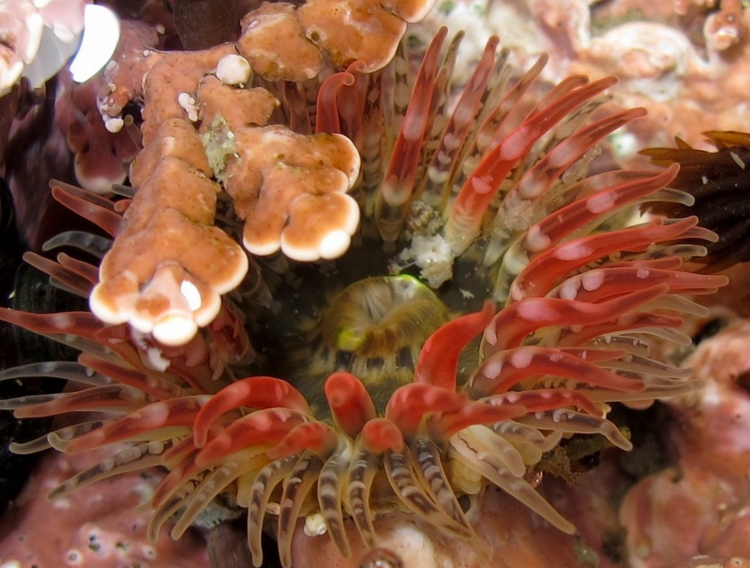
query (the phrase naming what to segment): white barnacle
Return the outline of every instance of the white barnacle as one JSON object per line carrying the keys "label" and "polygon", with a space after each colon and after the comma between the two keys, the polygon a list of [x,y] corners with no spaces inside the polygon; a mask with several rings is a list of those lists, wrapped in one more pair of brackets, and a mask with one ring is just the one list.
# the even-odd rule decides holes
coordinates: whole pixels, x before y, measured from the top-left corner
{"label": "white barnacle", "polygon": [[105,127],[110,133],[116,133],[122,130],[124,123],[124,119],[120,116],[115,117],[111,117],[104,115],[103,119]]}
{"label": "white barnacle", "polygon": [[325,534],[327,531],[325,520],[322,514],[318,513],[314,513],[305,517],[304,531],[307,536],[317,536]]}
{"label": "white barnacle", "polygon": [[217,78],[227,85],[234,86],[240,86],[248,83],[251,77],[251,68],[249,62],[242,56],[235,54],[228,54],[222,58],[217,65],[216,72]]}
{"label": "white barnacle", "polygon": [[193,96],[185,92],[183,92],[178,95],[178,104],[186,111],[189,120],[193,122],[197,122],[198,118],[199,105],[197,99]]}

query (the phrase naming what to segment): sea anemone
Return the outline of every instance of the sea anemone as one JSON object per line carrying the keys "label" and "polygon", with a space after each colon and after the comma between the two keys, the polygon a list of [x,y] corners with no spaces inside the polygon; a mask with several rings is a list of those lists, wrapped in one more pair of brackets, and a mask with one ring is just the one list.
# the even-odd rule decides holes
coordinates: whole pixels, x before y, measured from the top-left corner
{"label": "sea anemone", "polygon": [[601,139],[645,113],[643,109],[608,112],[606,91],[616,80],[572,76],[536,100],[530,95],[545,58],[515,80],[495,37],[490,40],[469,82],[454,99],[451,74],[461,34],[443,50],[447,32],[442,28],[427,49],[414,79],[410,71],[412,57],[402,42],[392,62],[378,71],[357,63],[320,81],[268,84],[246,73],[240,81],[224,77],[220,62],[242,66],[231,44],[194,53],[142,52],[149,72],[129,82],[144,100],[143,149],[130,169],[132,188],[116,187],[114,201],[54,182],[53,197],[110,234],[114,241],[79,231],[53,239],[46,248],[71,245],[103,258],[99,268],[61,253],[55,263],[32,253],[26,257],[59,285],[90,300],[92,312],[36,314],[2,308],[0,318],[80,349],[79,362],[45,362],[2,371],[0,380],[63,377],[76,386],[65,393],[7,399],[1,406],[24,418],[86,412],[93,417],[11,448],[24,454],[52,447],[71,455],[113,445],[120,451],[52,491],[51,498],[121,472],[157,466],[169,471],[152,498],[151,537],[172,517],[177,538],[217,500],[226,511],[246,510],[249,546],[256,567],[262,563],[261,533],[267,514],[278,517],[277,536],[282,565],[290,567],[292,532],[299,518],[323,526],[344,556],[351,554],[344,525],[351,518],[367,548],[378,545],[372,517],[392,509],[406,510],[448,537],[477,540],[461,500],[494,483],[564,532],[576,530],[537,492],[533,481],[545,454],[572,435],[598,435],[625,451],[632,447],[626,435],[606,417],[613,401],[639,405],[694,389],[688,373],[666,361],[669,344],[690,344],[680,330],[683,314],[707,314],[686,296],[709,293],[726,283],[725,277],[689,273],[682,265],[718,238],[693,218],[632,220],[633,210],[648,202],[692,203],[690,195],[668,188],[679,167],[657,171],[611,171],[587,175]]}

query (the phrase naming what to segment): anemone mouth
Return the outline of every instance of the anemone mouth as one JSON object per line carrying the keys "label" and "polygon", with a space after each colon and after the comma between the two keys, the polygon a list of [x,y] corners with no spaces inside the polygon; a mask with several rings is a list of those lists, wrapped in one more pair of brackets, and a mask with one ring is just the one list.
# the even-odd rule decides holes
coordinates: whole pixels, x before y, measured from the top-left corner
{"label": "anemone mouth", "polygon": [[[153,498],[152,536],[176,514],[172,535],[178,538],[219,494],[228,494],[248,515],[248,544],[256,566],[262,562],[260,535],[267,513],[275,514],[282,564],[290,567],[292,529],[299,518],[318,514],[343,556],[350,552],[342,524],[350,518],[369,549],[378,545],[371,517],[388,506],[410,511],[445,536],[479,542],[458,501],[491,482],[565,532],[574,531],[526,478],[565,435],[596,435],[625,450],[632,445],[606,416],[611,402],[643,404],[694,389],[685,372],[657,358],[655,345],[686,342],[679,330],[684,314],[700,316],[704,310],[681,295],[708,293],[727,283],[723,277],[693,274],[682,267],[702,246],[683,242],[716,240],[693,219],[626,221],[634,206],[654,200],[687,202],[684,193],[665,189],[678,171],[586,173],[596,146],[608,134],[644,114],[641,109],[611,113],[603,107],[614,79],[569,78],[531,106],[523,96],[540,72],[544,59],[514,82],[493,37],[452,113],[445,108],[458,40],[442,50],[446,30],[438,32],[412,82],[403,46],[387,69],[367,74],[357,64],[316,84],[318,118],[313,127],[303,85],[285,84],[283,110],[296,128],[270,123],[283,93],[217,83],[213,70],[229,49],[225,46],[194,55],[184,105],[160,107],[149,89],[172,89],[162,72],[178,66],[175,54],[155,53],[145,81],[144,146],[130,172],[138,191],[118,205],[70,188],[55,188],[54,196],[113,235],[99,269],[67,257],[38,265],[72,290],[92,298],[92,310],[111,315],[106,325],[89,313],[38,315],[1,309],[1,318],[81,349],[78,364],[55,363],[1,372],[0,380],[56,374],[80,383],[81,390],[39,398],[16,398],[0,404],[23,418],[108,410],[111,417],[66,428],[14,449],[33,452],[51,446],[73,454],[123,442],[129,449],[68,481],[55,496],[122,471],[156,465],[169,471]],[[333,259],[307,254],[343,232],[352,237],[350,250]],[[252,122],[233,114],[232,101],[254,113]],[[101,248],[74,234],[67,242],[93,250]],[[351,213],[354,201],[362,220],[358,232]],[[241,238],[253,252],[249,258],[238,243]],[[319,323],[300,325],[303,313]],[[402,86],[413,83],[411,100]],[[194,107],[204,104],[202,120]]]}
{"label": "anemone mouth", "polygon": [[404,330],[403,326],[408,323],[409,315],[401,310],[414,304],[416,313],[413,319],[416,325],[424,324],[425,330],[413,339],[416,343],[423,343],[434,330],[447,320],[446,311],[435,294],[415,278],[407,276],[392,276],[365,280],[354,284],[337,296],[326,313],[323,333],[327,341],[343,351],[354,352],[366,356],[383,351],[398,351],[400,341],[394,335],[403,333],[403,341],[407,340],[413,330]]}
{"label": "anemone mouth", "polygon": [[[331,361],[325,375],[337,370],[350,372],[359,377],[371,392],[396,390],[377,383],[384,380],[396,385],[402,385],[411,381],[416,360],[423,344],[434,331],[449,320],[448,310],[435,293],[415,278],[407,275],[372,277],[353,284],[336,296],[323,315],[320,327],[321,343],[319,359]],[[387,401],[390,395],[377,397]]]}

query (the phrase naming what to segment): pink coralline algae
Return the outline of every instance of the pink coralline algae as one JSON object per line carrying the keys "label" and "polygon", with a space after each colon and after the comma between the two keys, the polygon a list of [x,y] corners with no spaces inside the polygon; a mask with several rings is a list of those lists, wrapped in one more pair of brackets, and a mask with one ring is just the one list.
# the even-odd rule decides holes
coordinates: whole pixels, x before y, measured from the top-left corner
{"label": "pink coralline algae", "polygon": [[203,540],[192,534],[184,542],[176,543],[167,538],[160,539],[158,543],[149,542],[146,535],[148,515],[135,510],[149,495],[160,476],[154,471],[143,477],[140,472],[133,472],[105,482],[98,487],[82,488],[73,498],[54,501],[39,498],[73,473],[84,469],[101,456],[70,457],[59,454],[46,456],[11,509],[0,522],[0,563],[4,566],[37,566],[41,568],[56,566],[122,566],[147,565],[156,568],[166,568],[179,565],[184,568],[204,568],[209,564]]}
{"label": "pink coralline algae", "polygon": [[750,368],[748,345],[750,338],[750,323],[742,319],[702,344],[686,363],[694,365],[696,378],[706,383],[702,390],[670,403],[676,413],[675,426],[669,436],[679,456],[679,463],[673,467],[643,479],[626,496],[619,515],[627,532],[627,542],[631,567],[671,566],[700,565],[712,565],[711,558],[720,566],[746,566],[750,555],[748,516],[750,509],[750,485],[747,478],[750,456],[748,430],[750,426],[750,399],[745,378]]}
{"label": "pink coralline algae", "polygon": [[[401,38],[408,22],[424,17],[427,4],[313,1],[303,5],[265,4],[242,19],[239,39],[195,51],[167,49],[143,23],[123,24],[123,43],[105,72],[97,103],[109,132],[138,130],[139,152],[130,167],[128,185],[113,185],[114,198],[53,181],[52,197],[107,235],[77,232],[57,236],[46,248],[69,245],[101,258],[94,263],[62,253],[54,261],[29,252],[26,258],[68,291],[88,299],[91,311],[40,314],[1,307],[0,318],[80,350],[77,362],[38,362],[0,371],[0,381],[67,378],[73,387],[60,394],[16,397],[0,403],[20,418],[86,416],[82,421],[55,425],[49,435],[10,446],[18,454],[53,448],[72,456],[110,449],[117,452],[52,488],[50,499],[71,499],[79,488],[129,472],[157,467],[165,473],[148,500],[148,536],[154,541],[168,524],[175,539],[195,526],[222,526],[241,516],[246,518],[248,563],[263,565],[263,527],[273,525],[281,564],[287,568],[304,558],[308,535],[325,534],[329,555],[360,562],[393,547],[386,534],[405,523],[417,524],[428,542],[454,542],[475,551],[478,564],[507,550],[525,556],[511,544],[540,524],[571,562],[582,562],[575,550],[576,526],[548,500],[548,471],[571,477],[577,441],[591,441],[586,458],[606,448],[633,449],[627,432],[609,416],[615,403],[644,408],[657,400],[694,396],[700,381],[670,358],[690,346],[683,322],[708,316],[709,310],[692,300],[726,286],[726,276],[697,273],[694,262],[720,237],[692,216],[637,215],[654,203],[694,204],[694,196],[670,187],[681,168],[599,171],[596,160],[603,140],[646,115],[643,108],[616,110],[607,105],[618,79],[571,75],[539,95],[546,55],[515,76],[497,37],[490,37],[463,88],[453,83],[462,36],[439,29],[419,58]],[[518,538],[486,530],[479,519],[496,516],[490,503],[510,500],[522,516]],[[268,51],[275,32],[291,39],[300,58]],[[363,40],[371,26],[379,29],[378,45]],[[349,13],[345,33],[337,33],[341,12]]]}

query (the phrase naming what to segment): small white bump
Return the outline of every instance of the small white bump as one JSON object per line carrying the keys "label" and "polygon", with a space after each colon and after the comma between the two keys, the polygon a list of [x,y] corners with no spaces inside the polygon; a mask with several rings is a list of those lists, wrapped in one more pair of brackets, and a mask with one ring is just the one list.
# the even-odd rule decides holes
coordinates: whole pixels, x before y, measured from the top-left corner
{"label": "small white bump", "polygon": [[242,56],[235,54],[230,54],[223,57],[219,62],[216,69],[216,75],[224,84],[233,86],[244,85],[250,80],[251,74],[251,70],[249,62]]}

